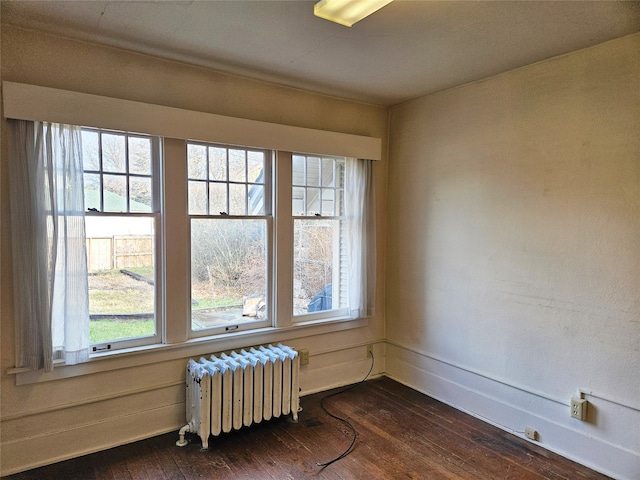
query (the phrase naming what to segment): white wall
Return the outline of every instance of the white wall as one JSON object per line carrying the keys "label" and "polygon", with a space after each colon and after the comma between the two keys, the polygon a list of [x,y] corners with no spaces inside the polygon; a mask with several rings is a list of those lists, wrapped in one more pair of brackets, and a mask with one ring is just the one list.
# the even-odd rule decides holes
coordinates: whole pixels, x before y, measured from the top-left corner
{"label": "white wall", "polygon": [[[1,311],[0,474],[4,475],[162,433],[175,430],[184,424],[184,374],[186,359],[167,352],[98,362],[119,367],[103,372],[26,385],[16,385],[16,375],[6,373],[14,364],[13,300],[6,140],[1,145],[0,183],[1,245]],[[209,70],[116,49],[68,40],[2,25],[2,80],[45,86],[274,123],[382,138],[385,151],[388,114],[386,109],[217,73]],[[365,345],[384,339],[383,305],[384,277],[384,219],[386,164],[384,159],[376,164],[378,228],[379,244],[377,314],[364,327],[310,336],[302,332],[288,334],[285,342],[297,348],[310,348],[311,364],[302,368],[301,386],[305,394],[360,380],[370,367]],[[241,337],[217,342],[194,342],[189,349],[190,357],[248,345]],[[376,343],[376,374],[384,370],[383,347]],[[279,340],[262,336],[260,343]],[[6,123],[2,121],[2,133],[6,133]]]}
{"label": "white wall", "polygon": [[[640,33],[403,104],[391,110],[388,194],[387,267],[387,373],[395,378],[522,436],[526,426],[538,430],[538,444],[619,478],[640,478]],[[588,421],[582,422],[569,417],[569,398],[582,388],[590,392]]]}

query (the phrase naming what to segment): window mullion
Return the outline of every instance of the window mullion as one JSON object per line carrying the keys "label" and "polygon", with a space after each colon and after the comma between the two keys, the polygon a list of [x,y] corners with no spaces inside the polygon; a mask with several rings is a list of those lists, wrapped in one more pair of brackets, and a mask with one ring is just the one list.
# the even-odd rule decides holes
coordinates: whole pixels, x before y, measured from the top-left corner
{"label": "window mullion", "polygon": [[98,131],[98,153],[99,157],[98,157],[100,173],[100,201],[99,212],[105,212],[104,197],[104,167],[103,158],[102,135],[103,137],[102,131]]}
{"label": "window mullion", "polygon": [[274,324],[278,327],[291,326],[293,317],[293,228],[292,205],[292,152],[277,151],[276,156],[275,168],[274,223],[275,234],[274,249],[274,258],[278,260],[274,262],[274,271],[275,299],[275,315]]}
{"label": "window mullion", "polygon": [[125,199],[126,207],[126,211],[129,212],[131,211],[131,197],[129,171],[130,173],[129,156],[129,138],[126,133],[124,136],[124,144],[125,154],[124,159],[125,167],[124,165],[125,173],[124,172],[125,180],[125,193],[126,197]]}
{"label": "window mullion", "polygon": [[230,170],[229,151],[230,150],[226,149],[226,157],[225,155],[226,163],[226,203],[224,212],[229,213],[230,209],[230,199],[231,201],[230,192]]}
{"label": "window mullion", "polygon": [[210,211],[211,201],[211,179],[209,174],[210,170],[209,148],[205,148],[205,173],[204,177],[205,185],[205,196],[206,200],[205,211],[207,215],[211,215],[213,213]]}
{"label": "window mullion", "polygon": [[190,238],[190,226],[188,214],[187,173],[187,154],[185,141],[181,140],[165,138],[163,145],[164,160],[163,164],[164,170],[162,178],[164,185],[164,216],[163,235],[165,240],[163,282],[165,286],[165,343],[178,343],[188,340],[190,327],[190,308],[188,299],[190,298],[190,254],[189,250]]}
{"label": "window mullion", "polygon": [[152,209],[155,220],[154,224],[155,240],[154,248],[155,266],[154,271],[155,275],[156,295],[155,304],[156,320],[156,331],[159,336],[161,342],[165,342],[166,335],[165,314],[166,295],[165,290],[165,278],[163,273],[165,270],[165,255],[163,254],[164,238],[164,192],[162,188],[164,180],[164,167],[163,150],[161,146],[161,141],[159,137],[153,137],[151,144],[151,159],[152,189],[156,194],[152,196]]}

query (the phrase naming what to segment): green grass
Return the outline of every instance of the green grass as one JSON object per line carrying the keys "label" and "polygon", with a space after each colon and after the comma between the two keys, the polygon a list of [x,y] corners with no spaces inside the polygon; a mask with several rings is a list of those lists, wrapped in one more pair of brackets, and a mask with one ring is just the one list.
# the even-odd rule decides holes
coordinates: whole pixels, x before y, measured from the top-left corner
{"label": "green grass", "polygon": [[127,289],[118,291],[106,290],[91,291],[89,295],[90,303],[90,309],[92,314],[135,314],[152,312],[154,310],[153,297],[153,293],[149,293],[133,289]]}
{"label": "green grass", "polygon": [[[149,314],[150,318],[142,319],[137,318],[125,319],[113,318],[90,320],[90,343],[103,343],[123,339],[148,336],[155,334],[155,322],[151,316],[154,309],[154,287],[144,282],[123,274],[118,270],[96,272],[89,277],[90,290],[89,294],[90,302],[90,314],[95,315],[114,315]],[[236,296],[219,295],[214,298],[208,297],[197,299],[197,304],[191,306],[194,311],[230,307],[242,308],[242,297]],[[130,267],[126,269],[148,278],[153,278],[153,267]]]}
{"label": "green grass", "polygon": [[98,270],[89,272],[90,275],[107,275],[116,276],[123,275],[121,270],[127,270],[138,274],[150,279],[154,278],[154,266],[140,266],[138,267],[128,267],[120,268],[109,270]]}
{"label": "green grass", "polygon": [[[89,301],[91,314],[134,314],[154,312],[154,287],[143,281],[139,281],[116,270],[97,273],[89,276]],[[138,267],[136,272],[145,275],[150,270],[143,267]]]}
{"label": "green grass", "polygon": [[217,308],[222,307],[237,306],[242,305],[242,299],[235,297],[216,297],[215,299],[207,298],[195,299],[198,304],[192,305],[192,309],[196,310],[208,308]]}
{"label": "green grass", "polygon": [[[124,269],[133,272],[151,280],[155,279],[154,278],[154,267],[152,266],[144,266],[140,267],[127,267]],[[120,273],[119,269],[117,272]]]}
{"label": "green grass", "polygon": [[90,325],[90,343],[101,343],[126,338],[132,338],[153,335],[155,332],[155,322],[151,317],[150,319],[132,320],[91,320]]}

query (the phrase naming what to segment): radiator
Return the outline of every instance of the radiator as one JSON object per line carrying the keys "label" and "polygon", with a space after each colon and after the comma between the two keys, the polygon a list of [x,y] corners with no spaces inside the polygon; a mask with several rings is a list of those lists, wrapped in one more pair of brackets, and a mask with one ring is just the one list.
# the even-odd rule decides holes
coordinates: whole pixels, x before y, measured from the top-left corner
{"label": "radiator", "polygon": [[199,361],[189,360],[186,369],[186,416],[187,424],[180,429],[180,439],[175,443],[179,446],[186,446],[185,433],[190,432],[198,435],[202,442],[202,448],[207,449],[210,435],[215,436],[278,417],[291,414],[293,421],[297,422],[299,407],[299,359],[297,351],[285,345],[251,347],[251,348],[207,358],[201,357]]}

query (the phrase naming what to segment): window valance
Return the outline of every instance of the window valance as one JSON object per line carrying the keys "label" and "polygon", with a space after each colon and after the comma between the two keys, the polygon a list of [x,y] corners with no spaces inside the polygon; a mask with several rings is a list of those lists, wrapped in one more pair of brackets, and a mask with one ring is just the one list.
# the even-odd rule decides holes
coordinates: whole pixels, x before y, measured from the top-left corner
{"label": "window valance", "polygon": [[26,84],[4,81],[3,86],[4,117],[24,120],[53,122],[127,131],[181,139],[249,146],[269,149],[380,160],[382,151],[380,138],[251,120],[140,102]]}

